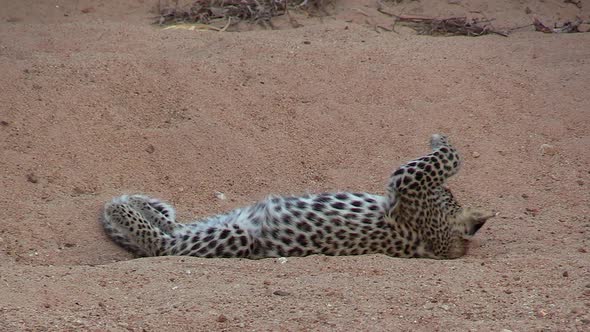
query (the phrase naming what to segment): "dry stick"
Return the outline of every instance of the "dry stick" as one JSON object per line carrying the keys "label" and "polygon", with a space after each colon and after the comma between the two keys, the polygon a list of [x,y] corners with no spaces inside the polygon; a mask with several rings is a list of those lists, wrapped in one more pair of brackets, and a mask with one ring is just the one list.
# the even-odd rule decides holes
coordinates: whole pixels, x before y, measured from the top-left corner
{"label": "dry stick", "polygon": [[382,13],[393,18],[393,22],[391,31],[395,32],[396,34],[400,34],[395,30],[395,26],[398,21],[397,16],[398,18],[398,16],[388,12],[382,8],[385,7],[381,1],[378,1],[378,6],[377,10]]}
{"label": "dry stick", "polygon": [[554,28],[550,28],[542,23],[539,19],[535,17],[533,21],[534,26],[536,31],[540,31],[546,33],[574,33],[581,32],[578,27],[585,22],[579,18],[578,18],[573,22],[570,21],[564,22],[562,26],[554,25]]}
{"label": "dry stick", "polygon": [[564,3],[568,3],[573,4],[580,9],[582,9],[582,4],[581,0],[576,1],[572,0],[564,0]]}
{"label": "dry stick", "polygon": [[477,24],[484,22],[490,22],[490,20],[482,21],[473,20],[469,23],[466,17],[454,17],[441,19],[423,16],[411,15],[397,15],[387,12],[382,8],[378,8],[378,11],[395,19],[394,24],[398,21],[401,22],[407,22],[422,25],[426,28],[430,28],[430,35],[434,32],[447,33],[463,35],[473,35],[477,36],[485,34],[492,33],[506,37],[509,36],[505,33],[491,29],[486,26],[482,27]]}
{"label": "dry stick", "polygon": [[227,23],[223,28],[218,31],[220,32],[225,32],[230,25],[231,23],[231,17],[228,17],[228,19]]}
{"label": "dry stick", "polygon": [[531,23],[532,24],[521,25],[523,26],[518,26],[508,29],[507,28],[507,32],[511,32],[517,30],[529,27],[535,25]]}

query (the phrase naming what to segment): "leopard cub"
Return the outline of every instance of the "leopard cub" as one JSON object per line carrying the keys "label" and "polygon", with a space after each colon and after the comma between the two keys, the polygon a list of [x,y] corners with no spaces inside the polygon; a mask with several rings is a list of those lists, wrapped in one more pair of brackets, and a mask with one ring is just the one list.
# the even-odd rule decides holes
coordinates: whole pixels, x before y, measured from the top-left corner
{"label": "leopard cub", "polygon": [[340,192],[298,196],[270,197],[252,205],[190,223],[180,223],[176,221],[174,208],[160,200],[141,195],[125,195],[115,198],[104,207],[103,225],[106,232],[117,244],[140,256],[183,255],[203,257],[235,257],[256,259],[270,257],[305,256],[314,254],[335,255],[384,254],[395,257],[418,257],[440,259],[458,258],[466,253],[469,241],[494,213],[461,207],[445,184],[446,180],[457,173],[461,166],[460,156],[443,135],[432,135],[430,143],[433,152],[401,166],[391,175],[385,195]]}

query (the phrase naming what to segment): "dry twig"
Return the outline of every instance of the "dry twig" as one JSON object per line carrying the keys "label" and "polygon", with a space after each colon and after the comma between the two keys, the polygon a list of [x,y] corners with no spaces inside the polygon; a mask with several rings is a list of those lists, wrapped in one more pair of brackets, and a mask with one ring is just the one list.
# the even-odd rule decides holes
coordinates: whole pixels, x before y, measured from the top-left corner
{"label": "dry twig", "polygon": [[[159,4],[158,8],[160,15],[156,23],[162,25],[166,24],[191,23],[209,24],[213,20],[220,19],[227,20],[233,24],[237,23],[241,20],[245,20],[256,23],[273,27],[271,20],[272,17],[288,14],[288,7],[296,5],[311,8],[323,9],[325,0],[307,0],[301,3],[301,0],[196,0],[187,8],[178,8],[178,1],[174,1],[174,6],[163,6]],[[221,31],[225,31],[228,27],[224,27]]]}
{"label": "dry twig", "polygon": [[406,23],[420,34],[429,35],[454,35],[477,36],[488,34],[496,34],[507,37],[506,33],[494,30],[490,26],[484,24],[491,22],[487,20],[469,19],[465,17],[436,18],[420,16],[402,15],[395,15],[381,10],[379,11],[395,18],[397,23],[398,22]]}
{"label": "dry twig", "polygon": [[580,9],[582,9],[582,1],[580,0],[564,0],[564,3],[569,3],[574,5]]}
{"label": "dry twig", "polygon": [[536,16],[533,20],[533,24],[536,31],[540,31],[546,33],[572,33],[583,32],[579,30],[579,26],[584,23],[581,19],[577,18],[575,22],[567,21],[562,24],[564,25],[558,26],[556,23],[553,29],[543,24]]}

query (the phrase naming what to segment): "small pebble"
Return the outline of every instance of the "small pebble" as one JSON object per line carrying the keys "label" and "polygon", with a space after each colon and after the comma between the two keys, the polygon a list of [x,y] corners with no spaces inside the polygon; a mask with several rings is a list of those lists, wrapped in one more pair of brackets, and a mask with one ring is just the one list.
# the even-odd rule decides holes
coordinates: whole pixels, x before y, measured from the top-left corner
{"label": "small pebble", "polygon": [[285,291],[279,290],[275,291],[274,290],[273,294],[279,296],[286,296],[290,295],[290,293]]}
{"label": "small pebble", "polygon": [[29,182],[34,183],[38,183],[39,180],[37,176],[33,173],[30,173],[26,175],[26,178]]}
{"label": "small pebble", "polygon": [[283,264],[287,263],[288,259],[285,257],[279,257],[277,261],[282,264]]}
{"label": "small pebble", "polygon": [[566,271],[565,270],[562,274],[563,277],[569,277],[569,273]]}
{"label": "small pebble", "polygon": [[480,157],[480,153],[476,152],[473,152],[472,154],[473,158],[479,158]]}
{"label": "small pebble", "polygon": [[528,195],[523,193],[521,196],[521,197],[525,199],[526,199],[530,197]]}
{"label": "small pebble", "polygon": [[543,155],[552,156],[556,154],[557,154],[557,150],[553,145],[547,144],[542,144],[540,147],[541,154]]}
{"label": "small pebble", "polygon": [[576,182],[578,185],[583,186],[584,185],[584,181],[582,180],[576,180]]}
{"label": "small pebble", "polygon": [[147,146],[145,150],[147,153],[152,154],[154,151],[155,153],[155,148],[154,146],[150,144],[150,145]]}
{"label": "small pebble", "polygon": [[221,200],[225,200],[226,198],[225,194],[221,192],[215,191],[217,192],[214,192],[215,197]]}
{"label": "small pebble", "polygon": [[227,321],[228,320],[226,316],[222,314],[221,314],[217,317],[216,321],[222,323]]}
{"label": "small pebble", "polygon": [[533,208],[525,208],[526,214],[529,214],[533,216],[533,217],[537,215],[539,213],[539,209]]}

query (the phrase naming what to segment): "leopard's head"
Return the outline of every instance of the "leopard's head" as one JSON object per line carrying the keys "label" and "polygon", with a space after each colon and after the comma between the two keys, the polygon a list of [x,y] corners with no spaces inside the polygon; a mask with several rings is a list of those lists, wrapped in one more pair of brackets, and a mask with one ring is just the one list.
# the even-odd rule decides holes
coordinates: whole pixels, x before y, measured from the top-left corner
{"label": "leopard's head", "polygon": [[487,220],[498,215],[498,213],[472,208],[462,208],[451,220],[452,243],[448,254],[448,258],[457,258],[463,256],[467,251],[469,242],[476,233],[483,227]]}

